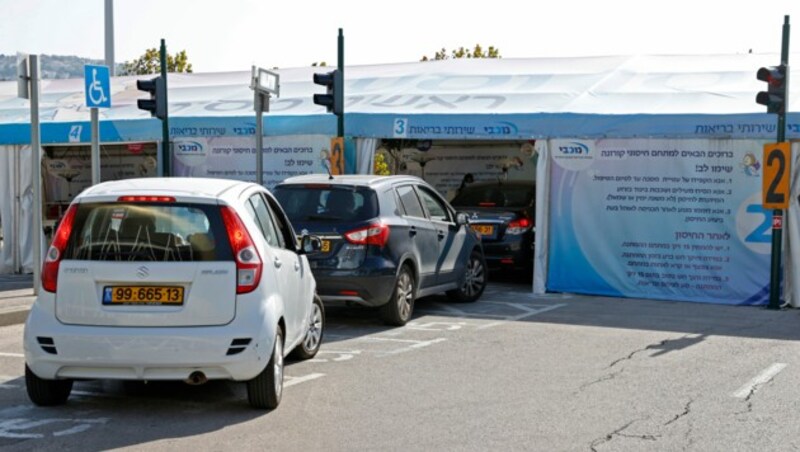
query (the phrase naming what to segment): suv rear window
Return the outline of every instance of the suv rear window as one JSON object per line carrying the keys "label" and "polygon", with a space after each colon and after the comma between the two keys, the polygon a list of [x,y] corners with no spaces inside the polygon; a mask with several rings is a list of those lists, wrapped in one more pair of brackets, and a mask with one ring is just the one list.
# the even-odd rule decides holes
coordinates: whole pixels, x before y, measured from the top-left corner
{"label": "suv rear window", "polygon": [[326,185],[285,185],[276,187],[273,193],[292,222],[312,222],[316,221],[335,222],[356,222],[368,220],[379,216],[377,196],[372,189],[365,187]]}
{"label": "suv rear window", "polygon": [[451,206],[464,207],[474,207],[478,206],[497,207],[527,207],[532,205],[535,187],[526,185],[512,185],[489,185],[466,187],[451,201]]}
{"label": "suv rear window", "polygon": [[64,258],[76,260],[123,261],[216,261],[233,259],[225,227],[222,221],[218,206],[196,204],[91,203],[79,205]]}

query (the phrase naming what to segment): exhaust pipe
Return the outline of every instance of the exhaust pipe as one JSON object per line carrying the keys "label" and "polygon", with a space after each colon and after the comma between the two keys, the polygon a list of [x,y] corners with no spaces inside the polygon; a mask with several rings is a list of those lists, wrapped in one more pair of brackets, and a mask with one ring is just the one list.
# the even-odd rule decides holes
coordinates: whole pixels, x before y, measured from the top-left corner
{"label": "exhaust pipe", "polygon": [[208,380],[204,373],[200,371],[194,371],[184,382],[190,385],[201,385],[207,382]]}

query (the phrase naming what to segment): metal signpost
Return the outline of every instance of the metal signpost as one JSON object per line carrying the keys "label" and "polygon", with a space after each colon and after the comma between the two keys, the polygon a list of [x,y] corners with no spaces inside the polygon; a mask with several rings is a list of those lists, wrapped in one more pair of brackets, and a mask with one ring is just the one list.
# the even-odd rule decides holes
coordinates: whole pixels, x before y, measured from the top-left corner
{"label": "metal signpost", "polygon": [[[41,182],[41,156],[39,110],[39,64],[38,55],[28,55],[20,54],[18,61],[17,69],[18,75],[18,97],[30,99],[31,119],[32,185],[33,198],[33,207],[32,211],[33,221],[33,284],[34,294],[38,295],[40,284],[40,275],[42,260],[42,205]],[[19,227],[15,228],[17,241],[20,237]],[[14,245],[19,249],[19,241]],[[19,214],[15,219],[19,223]],[[21,267],[21,257],[18,262]]]}
{"label": "metal signpost", "polygon": [[110,77],[109,68],[105,66],[85,65],[84,70],[85,102],[91,113],[91,165],[92,185],[100,183],[100,158],[99,143],[100,139],[99,126],[99,117],[98,108],[110,108],[111,104],[110,93]]}
{"label": "metal signpost", "polygon": [[256,180],[258,184],[263,186],[263,111],[269,111],[269,101],[272,93],[279,97],[280,86],[278,74],[252,65],[252,74],[250,87],[254,92],[254,109],[256,113],[256,171],[257,175]]}

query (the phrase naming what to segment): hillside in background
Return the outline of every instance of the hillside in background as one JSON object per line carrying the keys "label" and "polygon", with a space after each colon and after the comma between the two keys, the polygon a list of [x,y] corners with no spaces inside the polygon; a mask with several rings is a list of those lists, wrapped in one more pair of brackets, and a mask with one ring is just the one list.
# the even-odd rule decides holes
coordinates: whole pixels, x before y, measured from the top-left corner
{"label": "hillside in background", "polygon": [[[104,64],[103,60],[96,60],[74,56],[52,55],[40,55],[41,79],[83,78],[84,65],[89,64]],[[0,55],[0,81],[5,80],[14,80],[16,76],[16,67],[17,55]],[[121,65],[117,65],[118,69],[118,73]]]}

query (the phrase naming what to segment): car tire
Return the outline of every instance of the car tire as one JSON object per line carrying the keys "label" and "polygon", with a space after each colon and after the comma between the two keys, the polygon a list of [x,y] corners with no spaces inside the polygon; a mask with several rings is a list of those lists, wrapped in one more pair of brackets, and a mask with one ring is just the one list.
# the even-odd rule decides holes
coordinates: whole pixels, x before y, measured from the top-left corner
{"label": "car tire", "polygon": [[71,392],[73,385],[73,380],[51,380],[43,379],[34,374],[32,370],[26,364],[25,369],[25,377],[27,393],[30,399],[35,405],[42,406],[53,406],[65,404]]}
{"label": "car tire", "polygon": [[291,353],[292,358],[302,360],[312,359],[319,351],[323,338],[325,322],[325,312],[323,303],[319,296],[315,294],[313,300],[311,310],[308,321],[309,323],[307,332],[303,340]]}
{"label": "car tire", "polygon": [[280,404],[283,388],[283,334],[279,326],[277,329],[272,355],[266,367],[254,379],[247,381],[247,391],[249,404],[254,408],[263,409],[275,409]]}
{"label": "car tire", "polygon": [[483,254],[474,250],[471,254],[465,270],[465,275],[460,287],[456,289],[446,292],[450,300],[457,302],[465,303],[474,302],[479,299],[484,291],[488,281],[488,272]]}
{"label": "car tire", "polygon": [[385,324],[393,326],[404,326],[410,319],[413,313],[415,290],[415,283],[414,278],[408,266],[404,265],[401,269],[396,280],[392,295],[388,303],[381,307],[381,317]]}

